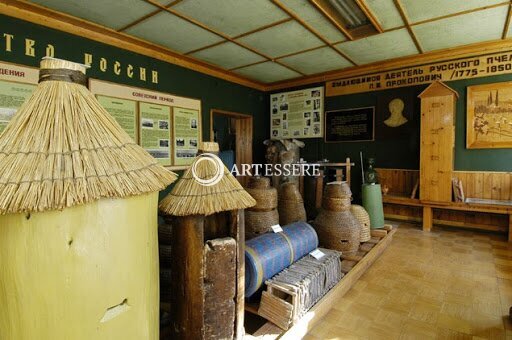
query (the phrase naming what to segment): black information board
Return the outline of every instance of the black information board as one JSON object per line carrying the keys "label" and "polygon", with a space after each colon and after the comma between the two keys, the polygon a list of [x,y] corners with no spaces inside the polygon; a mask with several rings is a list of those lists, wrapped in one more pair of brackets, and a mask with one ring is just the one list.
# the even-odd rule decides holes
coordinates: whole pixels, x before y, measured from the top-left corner
{"label": "black information board", "polygon": [[328,111],[325,112],[325,142],[338,142],[361,141],[374,141],[374,115],[375,107],[366,107],[364,108],[359,108]]}

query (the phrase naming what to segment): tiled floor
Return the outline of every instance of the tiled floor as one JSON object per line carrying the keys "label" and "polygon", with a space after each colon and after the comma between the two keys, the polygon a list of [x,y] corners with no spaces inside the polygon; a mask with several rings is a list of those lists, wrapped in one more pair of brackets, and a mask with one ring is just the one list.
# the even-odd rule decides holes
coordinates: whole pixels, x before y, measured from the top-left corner
{"label": "tiled floor", "polygon": [[306,337],[306,339],[497,339],[512,338],[512,325],[508,320],[508,312],[512,302],[512,244],[508,244],[504,236],[470,231],[434,228],[433,233],[423,233],[419,226],[401,224],[390,246],[356,284]]}

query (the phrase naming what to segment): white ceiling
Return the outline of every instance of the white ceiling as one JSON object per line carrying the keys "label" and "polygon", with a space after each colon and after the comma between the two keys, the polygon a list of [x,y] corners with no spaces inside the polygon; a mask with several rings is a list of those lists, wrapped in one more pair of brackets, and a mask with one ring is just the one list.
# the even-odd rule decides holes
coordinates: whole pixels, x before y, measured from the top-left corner
{"label": "white ceiling", "polygon": [[[117,0],[113,1],[97,0],[31,0],[31,2],[117,30],[251,79],[265,83],[269,83],[407,56],[475,43],[506,38],[512,33],[507,30],[504,35],[510,5],[509,1],[495,0],[361,0],[375,18],[383,32],[365,38],[351,40],[320,12],[309,0]],[[397,2],[403,9],[403,17],[397,6]]]}

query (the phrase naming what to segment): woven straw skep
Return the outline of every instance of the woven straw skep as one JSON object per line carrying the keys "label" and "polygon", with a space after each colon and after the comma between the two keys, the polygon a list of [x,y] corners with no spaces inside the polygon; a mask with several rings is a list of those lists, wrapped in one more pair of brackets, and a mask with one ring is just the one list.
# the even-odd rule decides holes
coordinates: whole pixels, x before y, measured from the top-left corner
{"label": "woven straw skep", "polygon": [[278,224],[279,224],[279,216],[276,208],[268,211],[259,211],[245,210],[245,217],[246,239],[247,240],[251,239],[265,233],[272,231],[272,226]]}
{"label": "woven straw skep", "polygon": [[350,189],[345,182],[333,182],[325,186],[322,202],[322,209],[314,221],[314,227],[318,234],[320,244],[328,248],[341,251],[347,255],[352,255],[357,252],[360,243],[361,227],[360,223],[350,211],[350,206],[351,194]]}
{"label": "woven straw skep", "polygon": [[296,184],[292,182],[284,182],[280,187],[278,198],[278,204],[279,220],[281,225],[287,225],[294,222],[303,221],[307,221],[306,213],[303,200],[301,195]]}
{"label": "woven straw skep", "polygon": [[277,190],[272,187],[268,189],[261,189],[245,188],[246,191],[254,198],[256,202],[255,206],[250,209],[253,211],[266,211],[276,209],[278,205],[278,199]]}
{"label": "woven straw skep", "polygon": [[364,208],[362,206],[358,205],[351,205],[350,209],[352,213],[360,223],[361,227],[360,234],[360,241],[361,243],[369,241],[371,238],[370,218],[368,214]]}
{"label": "woven straw skep", "polygon": [[318,235],[320,245],[330,249],[341,251],[344,255],[354,255],[358,250],[360,242],[360,224],[359,222],[350,211],[344,211],[336,212],[323,209],[316,218],[313,225]]}
{"label": "woven straw skep", "polygon": [[279,224],[279,217],[277,209],[277,190],[270,186],[270,179],[265,177],[250,177],[246,190],[256,201],[256,205],[248,209],[245,213],[245,234],[246,240],[256,237],[267,232],[271,232],[273,225]]}
{"label": "woven straw skep", "polygon": [[278,197],[276,189],[270,186],[270,179],[265,177],[251,177],[247,186],[245,189],[256,201],[256,205],[249,210],[256,211],[266,211],[276,209],[278,204],[277,201]]}
{"label": "woven straw skep", "polygon": [[267,189],[271,187],[270,184],[270,180],[268,177],[256,176],[252,176],[254,177],[249,177],[248,181],[247,188],[258,189]]}
{"label": "woven straw skep", "polygon": [[[56,210],[87,203],[103,198],[120,198],[162,190],[176,179],[176,175],[159,165],[157,161],[133,141],[121,127],[99,103],[94,96],[84,85],[62,80],[45,80],[40,83],[32,95],[21,107],[0,137],[0,213],[40,212],[50,210]],[[85,67],[79,64],[53,59],[46,59],[41,62],[41,70],[66,69],[85,74]]]}
{"label": "woven straw skep", "polygon": [[[176,184],[173,189],[160,203],[159,208],[164,214],[176,216],[203,215],[207,216],[218,212],[225,211],[244,209],[254,206],[256,202],[243,188],[237,180],[229,171],[225,166],[222,167],[223,175],[222,179],[217,183],[209,186],[199,183],[193,176],[192,170],[195,165],[196,171],[196,175],[200,178],[205,180],[213,178],[217,172],[217,167],[214,162],[206,161],[200,161],[202,157],[198,156]],[[200,152],[210,152],[208,145],[202,144],[200,147]]]}

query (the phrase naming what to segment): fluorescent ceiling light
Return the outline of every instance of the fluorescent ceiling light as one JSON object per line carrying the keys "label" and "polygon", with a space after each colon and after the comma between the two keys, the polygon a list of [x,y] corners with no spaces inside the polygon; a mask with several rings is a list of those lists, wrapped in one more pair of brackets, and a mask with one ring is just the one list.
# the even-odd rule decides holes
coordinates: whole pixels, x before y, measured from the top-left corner
{"label": "fluorescent ceiling light", "polygon": [[369,20],[361,10],[357,4],[354,0],[328,0],[328,2],[337,13],[342,17],[345,22],[345,26],[350,29],[360,27],[369,24]]}

